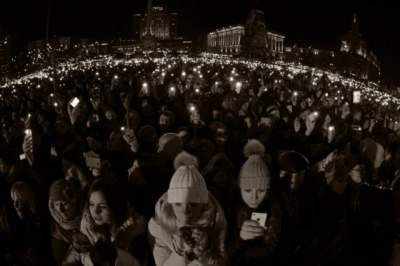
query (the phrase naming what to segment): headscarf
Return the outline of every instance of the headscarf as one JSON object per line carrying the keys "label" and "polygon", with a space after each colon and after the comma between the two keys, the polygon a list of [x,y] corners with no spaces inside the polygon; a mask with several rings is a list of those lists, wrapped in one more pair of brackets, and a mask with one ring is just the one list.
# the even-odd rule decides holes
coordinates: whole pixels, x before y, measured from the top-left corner
{"label": "headscarf", "polygon": [[79,188],[75,186],[73,182],[62,179],[63,180],[58,180],[53,183],[50,188],[49,203],[49,209],[50,213],[53,218],[57,223],[59,225],[65,230],[70,230],[79,228],[81,218],[80,214],[69,220],[64,219],[60,213],[55,209],[54,203],[57,201],[63,201],[71,203],[71,208],[80,208],[80,202],[81,204],[80,196],[80,192]]}

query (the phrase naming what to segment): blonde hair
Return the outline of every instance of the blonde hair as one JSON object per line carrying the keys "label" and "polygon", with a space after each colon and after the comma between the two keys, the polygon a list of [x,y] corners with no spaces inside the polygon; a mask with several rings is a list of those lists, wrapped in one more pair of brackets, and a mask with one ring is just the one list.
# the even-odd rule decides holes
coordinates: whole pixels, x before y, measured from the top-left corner
{"label": "blonde hair", "polygon": [[11,188],[10,192],[12,200],[14,201],[18,199],[29,206],[33,213],[37,211],[37,200],[36,196],[34,192],[29,184],[21,181],[16,181]]}

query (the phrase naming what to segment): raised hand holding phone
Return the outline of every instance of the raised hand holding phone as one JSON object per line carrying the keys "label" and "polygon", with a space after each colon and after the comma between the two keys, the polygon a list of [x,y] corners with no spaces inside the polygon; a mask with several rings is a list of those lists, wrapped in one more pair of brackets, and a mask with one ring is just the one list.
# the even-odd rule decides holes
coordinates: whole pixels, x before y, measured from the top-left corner
{"label": "raised hand holding phone", "polygon": [[244,240],[250,240],[261,237],[263,236],[265,232],[265,228],[261,226],[260,225],[257,221],[249,220],[247,220],[243,222],[240,232],[240,238]]}
{"label": "raised hand holding phone", "polygon": [[31,129],[30,128],[26,128],[24,131],[24,138],[22,148],[25,155],[25,157],[28,161],[30,165],[32,165],[34,161],[33,138],[33,134]]}
{"label": "raised hand holding phone", "polygon": [[74,97],[69,103],[67,109],[70,120],[72,125],[74,125],[76,122],[78,118],[79,112],[78,114],[79,108],[76,107],[79,105],[80,101],[77,97]]}

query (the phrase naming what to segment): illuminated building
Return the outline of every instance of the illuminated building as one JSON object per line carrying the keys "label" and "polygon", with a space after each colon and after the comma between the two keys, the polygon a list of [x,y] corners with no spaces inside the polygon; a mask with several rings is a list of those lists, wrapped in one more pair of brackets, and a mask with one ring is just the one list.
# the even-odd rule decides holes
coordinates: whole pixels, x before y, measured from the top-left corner
{"label": "illuminated building", "polygon": [[[150,34],[158,40],[168,40],[177,38],[177,13],[170,13],[162,7],[155,7],[151,7],[150,28]],[[148,11],[145,15],[137,14],[134,15],[134,37],[137,39],[141,39],[146,35],[146,30]]]}
{"label": "illuminated building", "polygon": [[[236,26],[232,26],[219,29],[209,33],[207,39],[207,45],[209,50],[214,52],[225,53],[230,53],[237,54],[242,51],[242,40],[245,35],[245,27],[241,25]],[[274,54],[279,54],[284,52],[284,42],[285,36],[275,33],[267,31],[266,34],[266,48]]]}
{"label": "illuminated building", "polygon": [[346,34],[342,37],[341,41],[340,52],[340,63],[346,70],[347,74],[365,79],[379,79],[381,69],[380,68],[380,64],[376,56],[368,47],[367,43],[363,38],[360,32],[359,25],[356,15],[354,15],[352,26],[351,30]]}
{"label": "illuminated building", "polygon": [[241,50],[241,38],[245,35],[245,30],[243,26],[234,26],[232,27],[222,28],[208,34],[207,41],[209,49],[223,53],[239,53]]}

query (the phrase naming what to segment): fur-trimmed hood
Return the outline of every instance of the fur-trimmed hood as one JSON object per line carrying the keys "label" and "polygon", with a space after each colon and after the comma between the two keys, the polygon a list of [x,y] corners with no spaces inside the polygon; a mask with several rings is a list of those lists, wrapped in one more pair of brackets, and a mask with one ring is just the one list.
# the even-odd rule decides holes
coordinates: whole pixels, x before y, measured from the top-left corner
{"label": "fur-trimmed hood", "polygon": [[[155,216],[153,220],[167,232],[170,234],[174,234],[177,230],[179,226],[178,226],[176,218],[174,214],[171,205],[167,201],[167,193],[164,193],[160,198],[156,204],[155,209]],[[203,227],[208,227],[210,226],[220,228],[222,229],[226,227],[226,221],[224,213],[221,206],[215,198],[209,192],[209,201],[206,209],[202,214],[196,225]]]}
{"label": "fur-trimmed hood", "polygon": [[[156,242],[153,250],[153,254],[157,265],[163,265],[167,261],[173,265],[181,266],[186,265],[185,261],[176,245],[176,243],[181,241],[178,231],[178,225],[171,206],[167,201],[167,194],[165,193],[159,200],[156,205],[155,213],[155,217],[151,219],[148,226],[150,233]],[[198,225],[202,227],[207,227],[210,246],[209,250],[203,259],[207,261],[205,265],[226,265],[226,253],[224,244],[225,240],[226,226],[226,220],[222,208],[214,197],[209,193],[209,201],[206,209],[202,214],[200,220],[194,225]]]}

